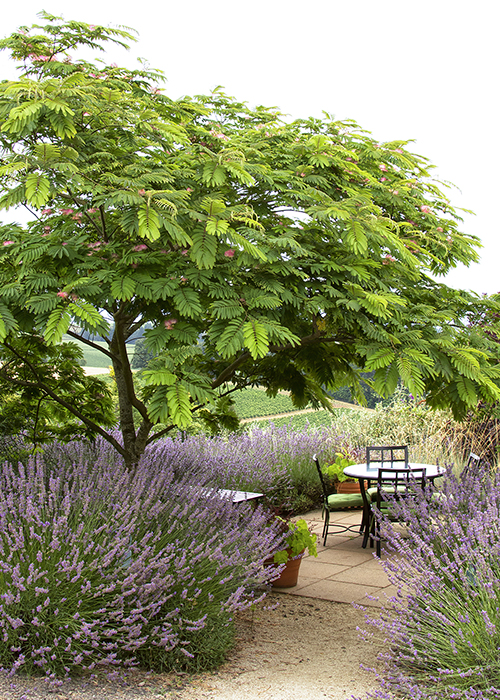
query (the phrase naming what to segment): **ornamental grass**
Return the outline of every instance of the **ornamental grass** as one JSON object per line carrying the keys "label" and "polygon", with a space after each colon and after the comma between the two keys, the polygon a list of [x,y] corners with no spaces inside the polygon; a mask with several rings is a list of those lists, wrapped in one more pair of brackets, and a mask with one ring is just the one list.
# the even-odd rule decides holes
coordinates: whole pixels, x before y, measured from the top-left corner
{"label": "ornamental grass", "polygon": [[397,526],[382,519],[382,535],[390,555],[383,563],[391,581],[398,589],[397,595],[383,603],[380,617],[368,620],[371,630],[367,635],[372,643],[380,643],[378,678],[381,688],[367,694],[367,698],[385,699],[408,698],[419,700],[491,700],[500,696],[500,474],[487,471],[458,480],[449,469],[440,499],[430,498],[430,493],[420,493],[415,500],[394,504],[400,519],[408,524],[405,537]]}
{"label": "ornamental grass", "polygon": [[44,455],[13,465],[4,463],[0,477],[0,665],[11,672],[40,673],[50,678],[73,675],[85,669],[141,667],[157,671],[185,668],[195,670],[212,668],[220,664],[234,640],[233,615],[263,597],[262,585],[275,575],[273,567],[264,567],[264,561],[283,540],[267,523],[267,514],[244,504],[239,508],[209,492],[207,478],[189,470],[179,474],[151,449],[133,473],[127,471],[121,462],[104,443],[91,446],[83,442],[49,447]]}

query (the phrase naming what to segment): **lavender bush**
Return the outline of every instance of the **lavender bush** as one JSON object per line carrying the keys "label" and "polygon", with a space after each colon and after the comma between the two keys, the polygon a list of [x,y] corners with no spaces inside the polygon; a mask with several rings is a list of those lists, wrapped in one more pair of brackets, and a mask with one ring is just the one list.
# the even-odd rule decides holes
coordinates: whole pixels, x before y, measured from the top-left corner
{"label": "lavender bush", "polygon": [[408,524],[407,540],[398,527],[388,522],[381,523],[386,545],[394,555],[383,563],[391,579],[398,589],[398,595],[384,604],[381,616],[369,622],[375,631],[374,638],[380,637],[383,650],[379,656],[382,667],[379,671],[380,689],[366,696],[370,698],[392,698],[482,700],[500,698],[500,474],[485,473],[458,481],[451,473],[446,479],[441,500],[431,499],[429,493],[420,493],[414,502],[394,504],[400,519]]}
{"label": "lavender bush", "polygon": [[25,466],[4,464],[0,477],[0,663],[3,668],[61,676],[83,669],[140,665],[157,670],[175,667],[210,668],[220,663],[232,641],[232,619],[234,612],[251,604],[262,593],[255,593],[275,572],[263,562],[282,540],[267,523],[267,514],[244,505],[240,508],[207,492],[207,477],[188,472],[179,476],[151,451],[132,475],[104,444],[89,448],[83,442],[49,448],[45,457],[31,458]]}
{"label": "lavender bush", "polygon": [[180,474],[201,475],[216,487],[252,491],[264,493],[269,504],[282,512],[303,512],[316,505],[320,498],[320,484],[312,459],[312,454],[317,453],[324,462],[334,461],[336,452],[352,451],[347,435],[333,433],[325,428],[296,431],[287,427],[275,428],[271,426],[264,428],[253,426],[246,433],[212,437],[202,434],[190,436],[183,440],[168,437],[156,446],[157,459]]}

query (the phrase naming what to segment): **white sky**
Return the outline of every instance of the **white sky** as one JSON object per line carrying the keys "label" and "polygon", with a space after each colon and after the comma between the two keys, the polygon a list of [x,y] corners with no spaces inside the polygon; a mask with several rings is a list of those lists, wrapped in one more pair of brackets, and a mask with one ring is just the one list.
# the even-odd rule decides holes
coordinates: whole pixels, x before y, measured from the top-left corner
{"label": "white sky", "polygon": [[[473,210],[477,216],[465,216],[464,229],[482,239],[481,264],[455,270],[445,279],[448,284],[482,293],[500,292],[500,281],[497,269],[500,250],[497,174],[500,152],[498,72],[500,49],[498,37],[500,5],[492,0],[419,0],[415,2],[400,0],[257,0],[242,2],[235,0],[191,0],[150,3],[121,0],[49,0],[2,2],[0,35],[5,36],[20,25],[36,22],[39,10],[94,24],[126,25],[139,31],[139,41],[128,54],[117,47],[109,49],[110,61],[135,68],[137,55],[148,59],[151,67],[163,70],[167,78],[166,93],[171,97],[204,93],[221,84],[227,93],[254,105],[276,106],[293,117],[321,116],[323,109],[339,119],[354,119],[378,140],[414,139],[413,150],[436,163],[435,177],[452,182],[460,189],[449,193],[453,205]],[[0,54],[0,78],[13,76],[5,54]]]}

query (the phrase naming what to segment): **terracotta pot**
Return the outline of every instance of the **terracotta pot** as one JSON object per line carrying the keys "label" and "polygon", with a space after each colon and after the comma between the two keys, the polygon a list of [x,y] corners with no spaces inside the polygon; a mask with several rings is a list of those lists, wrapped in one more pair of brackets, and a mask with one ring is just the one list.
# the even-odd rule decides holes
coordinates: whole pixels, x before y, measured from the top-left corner
{"label": "terracotta pot", "polygon": [[360,493],[360,486],[359,481],[347,481],[339,482],[336,489],[338,494],[345,494]]}
{"label": "terracotta pot", "polygon": [[[278,578],[273,581],[271,585],[274,587],[285,588],[292,587],[297,585],[300,565],[305,550],[295,558],[289,558],[285,565],[285,567]],[[269,559],[265,561],[265,565],[273,565],[277,568],[279,565],[274,563],[273,559]]]}

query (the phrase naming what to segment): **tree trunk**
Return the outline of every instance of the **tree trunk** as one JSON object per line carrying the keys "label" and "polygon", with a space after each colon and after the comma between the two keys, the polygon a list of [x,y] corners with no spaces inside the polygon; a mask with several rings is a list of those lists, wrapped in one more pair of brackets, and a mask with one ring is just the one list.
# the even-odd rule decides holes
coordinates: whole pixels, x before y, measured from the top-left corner
{"label": "tree trunk", "polygon": [[[125,452],[124,460],[127,468],[132,469],[136,466],[145,449],[147,441],[152,425],[147,416],[147,410],[143,403],[137,399],[133,382],[133,375],[127,353],[123,321],[116,314],[115,319],[115,328],[110,346],[113,356],[112,360],[118,396],[120,426]],[[134,406],[142,416],[142,422],[137,432],[134,419]]]}

